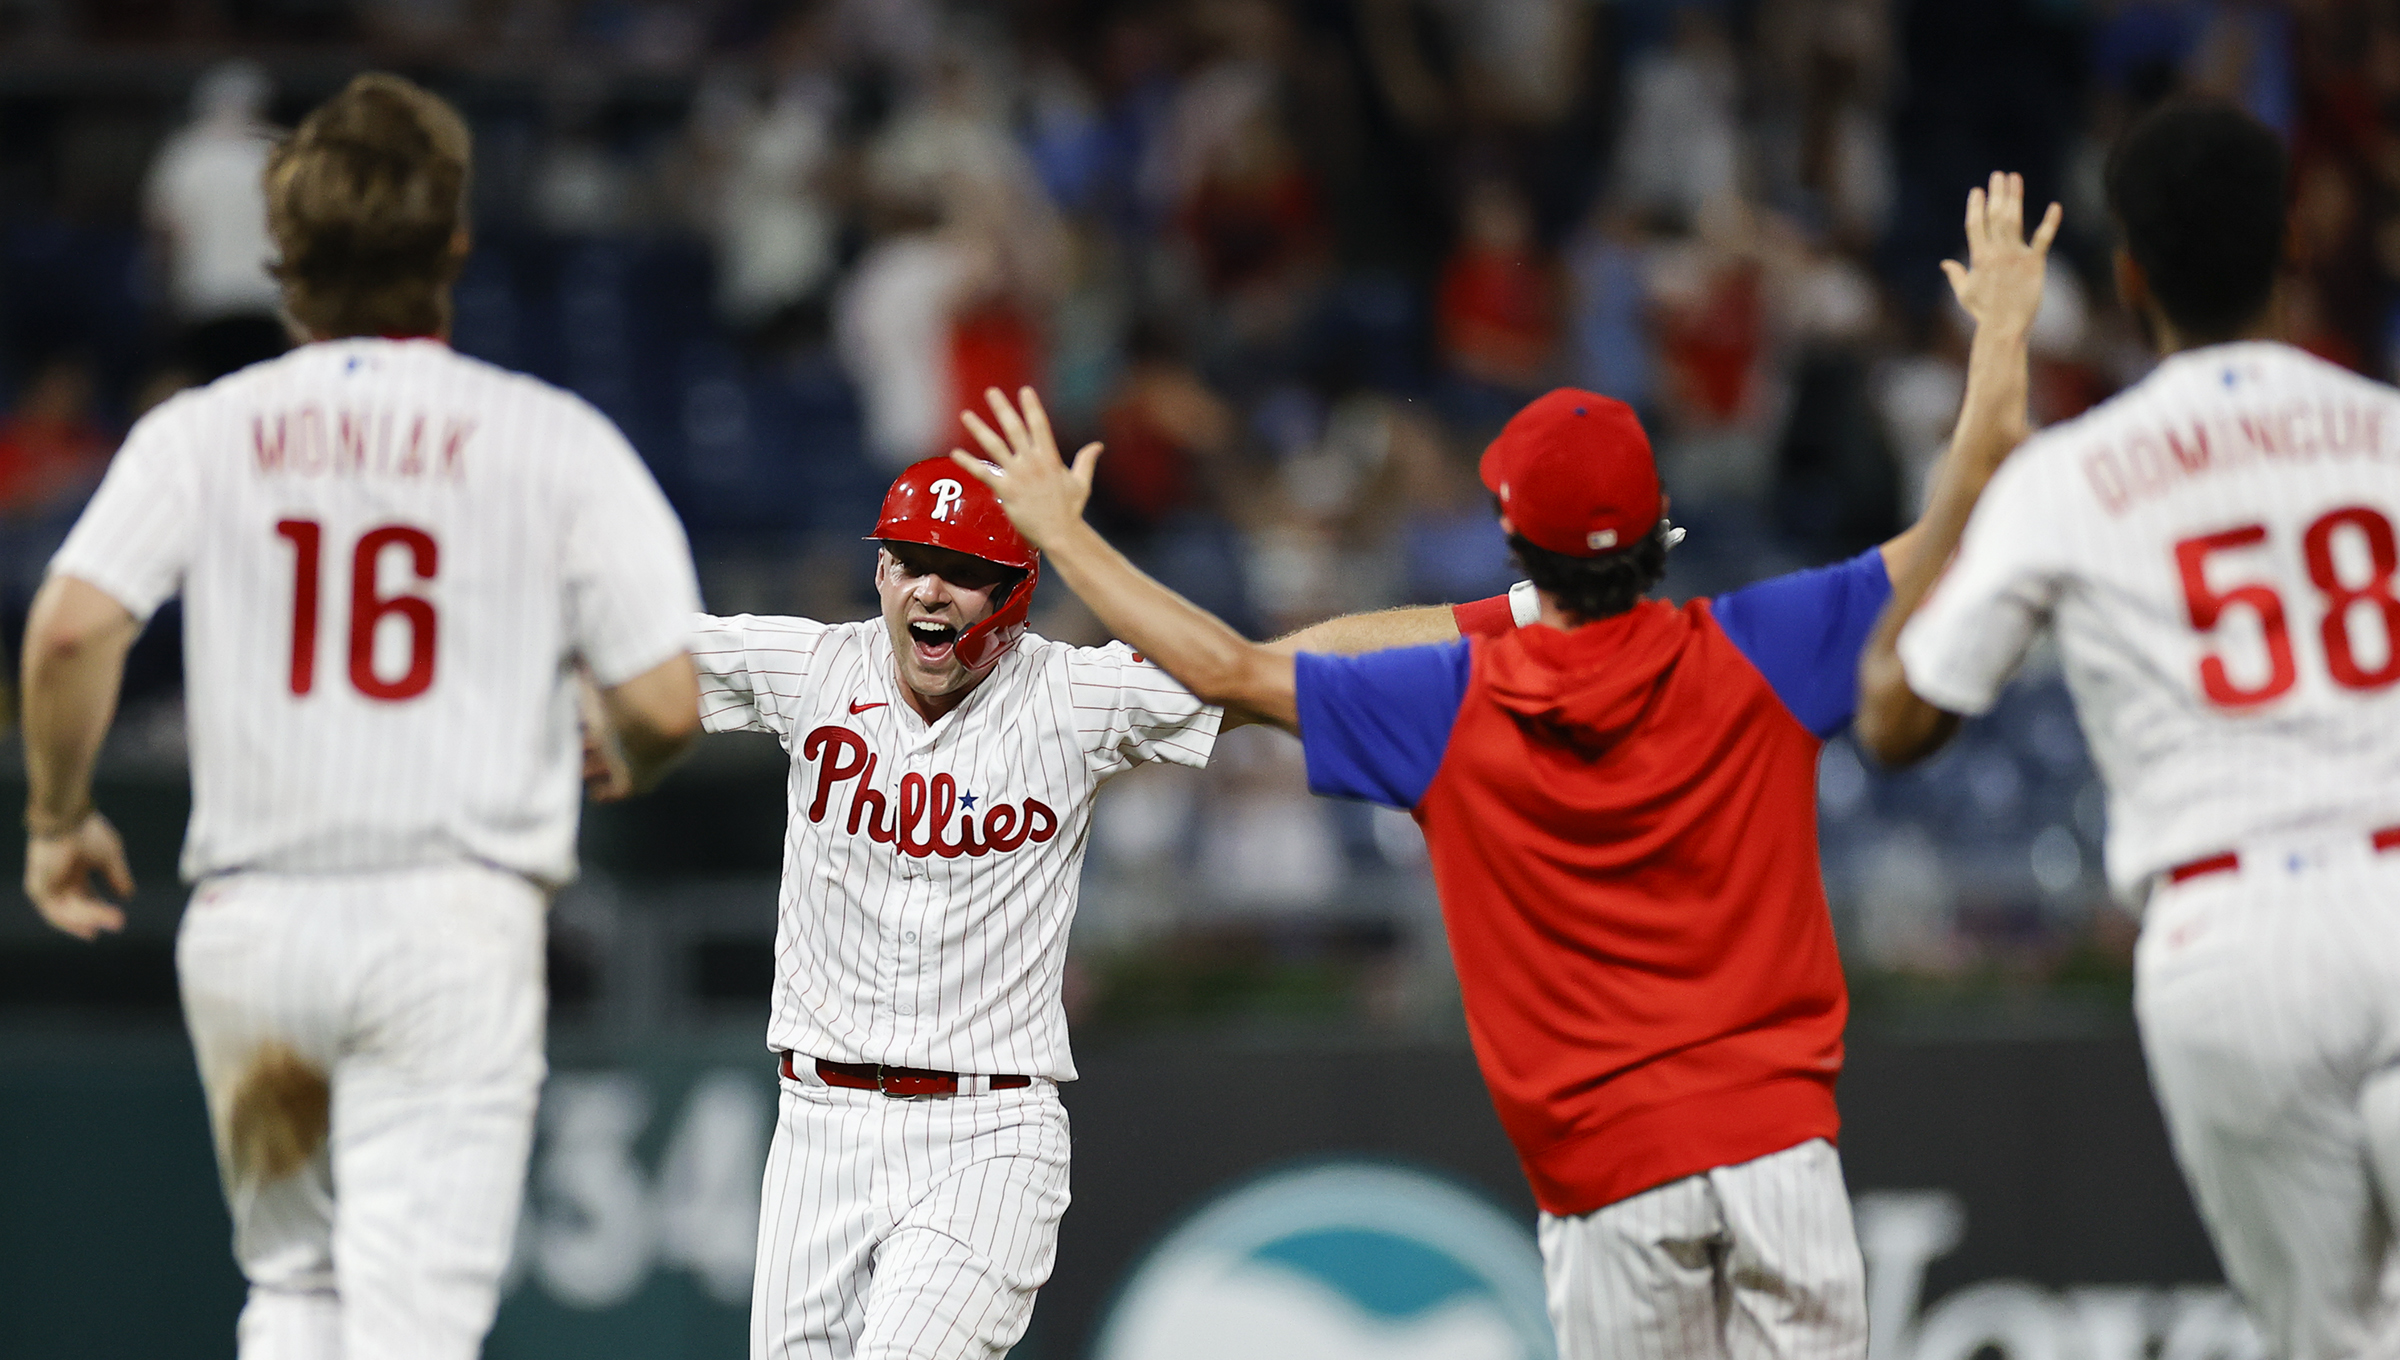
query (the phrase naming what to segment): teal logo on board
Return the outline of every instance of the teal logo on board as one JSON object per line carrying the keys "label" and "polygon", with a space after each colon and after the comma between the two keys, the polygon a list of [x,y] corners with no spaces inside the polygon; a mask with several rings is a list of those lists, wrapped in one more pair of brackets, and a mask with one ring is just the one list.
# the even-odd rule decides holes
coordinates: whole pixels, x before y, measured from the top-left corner
{"label": "teal logo on board", "polygon": [[1100,1332],[1092,1360],[1496,1360],[1554,1360],[1555,1351],[1545,1310],[1540,1258],[1530,1230],[1480,1197],[1436,1176],[1388,1164],[1347,1161],[1313,1165],[1247,1183],[1209,1205],[1159,1243],[1130,1276]]}

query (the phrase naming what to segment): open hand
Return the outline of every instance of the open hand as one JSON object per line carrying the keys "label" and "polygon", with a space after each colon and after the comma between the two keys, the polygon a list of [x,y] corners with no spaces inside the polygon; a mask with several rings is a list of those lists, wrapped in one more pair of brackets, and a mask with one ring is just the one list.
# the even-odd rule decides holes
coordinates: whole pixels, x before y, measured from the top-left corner
{"label": "open hand", "polygon": [[1098,442],[1087,444],[1077,454],[1071,467],[1063,462],[1043,406],[1031,386],[1020,389],[1021,412],[998,388],[987,389],[987,398],[1000,433],[971,409],[961,413],[962,421],[990,461],[953,449],[951,459],[994,492],[1014,527],[1037,549],[1049,549],[1082,523],[1082,509],[1089,498],[1095,465],[1102,448]]}
{"label": "open hand", "polygon": [[1981,328],[2004,329],[2020,334],[2029,331],[2042,298],[2047,253],[2061,221],[2061,208],[2052,202],[2028,243],[2023,236],[2023,178],[2019,174],[1994,172],[1987,187],[1969,191],[1965,221],[1969,261],[1965,266],[1947,259],[1941,263],[1959,302]]}
{"label": "open hand", "polygon": [[124,908],[95,892],[91,880],[96,874],[118,898],[130,897],[135,887],[119,834],[96,810],[69,829],[28,837],[24,889],[35,907],[51,926],[85,941],[123,929]]}

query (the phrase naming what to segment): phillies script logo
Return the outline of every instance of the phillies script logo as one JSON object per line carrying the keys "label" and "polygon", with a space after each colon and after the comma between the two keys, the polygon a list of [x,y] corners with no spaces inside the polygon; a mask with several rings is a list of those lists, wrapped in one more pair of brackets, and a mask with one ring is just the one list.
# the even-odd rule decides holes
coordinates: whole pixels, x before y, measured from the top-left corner
{"label": "phillies script logo", "polygon": [[[1013,851],[1027,841],[1046,842],[1055,835],[1059,824],[1053,809],[1030,796],[1020,805],[997,801],[982,809],[979,826],[973,794],[961,796],[953,776],[945,772],[928,779],[912,771],[900,781],[896,810],[873,784],[879,756],[869,751],[863,737],[844,727],[828,725],[811,730],[802,743],[801,756],[818,765],[817,787],[807,814],[812,823],[824,821],[835,786],[853,780],[846,830],[854,836],[862,830],[875,841],[893,844],[898,852],[915,857],[981,857],[989,853]],[[955,817],[955,838],[946,838]]]}

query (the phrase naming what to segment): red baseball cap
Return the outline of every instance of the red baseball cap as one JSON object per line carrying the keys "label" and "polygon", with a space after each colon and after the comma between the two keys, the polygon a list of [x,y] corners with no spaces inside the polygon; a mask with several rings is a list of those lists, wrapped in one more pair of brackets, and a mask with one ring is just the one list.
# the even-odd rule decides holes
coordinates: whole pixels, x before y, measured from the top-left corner
{"label": "red baseball cap", "polygon": [[1593,557],[1633,546],[1657,525],[1663,514],[1662,497],[1650,444],[1632,408],[1620,401],[1583,390],[1562,387],[1535,400],[1512,417],[1484,452],[1480,467],[1482,482],[1499,500],[1503,530],[1521,535],[1542,549],[1577,557]]}

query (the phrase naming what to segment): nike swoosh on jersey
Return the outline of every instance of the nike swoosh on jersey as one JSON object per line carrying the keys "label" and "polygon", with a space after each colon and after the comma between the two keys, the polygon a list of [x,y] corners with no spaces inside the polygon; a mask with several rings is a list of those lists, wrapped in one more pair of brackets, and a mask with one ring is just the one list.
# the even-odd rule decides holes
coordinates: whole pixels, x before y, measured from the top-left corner
{"label": "nike swoosh on jersey", "polygon": [[872,703],[863,703],[853,700],[849,706],[849,714],[854,715],[876,708],[888,706],[888,701],[880,701]]}

